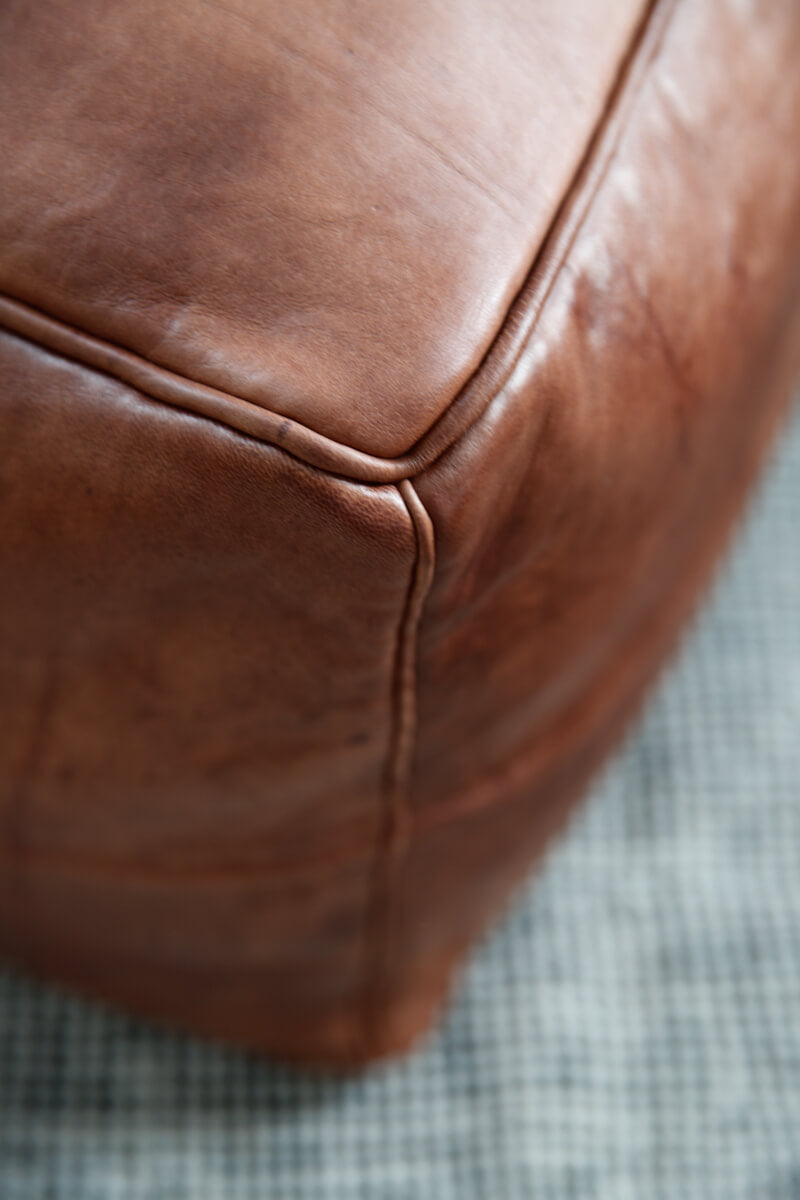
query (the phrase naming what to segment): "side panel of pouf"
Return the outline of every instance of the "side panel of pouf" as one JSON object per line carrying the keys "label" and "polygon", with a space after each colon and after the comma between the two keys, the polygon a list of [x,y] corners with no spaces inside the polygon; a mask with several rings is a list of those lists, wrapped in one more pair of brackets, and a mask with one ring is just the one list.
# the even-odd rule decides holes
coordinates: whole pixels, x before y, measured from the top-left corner
{"label": "side panel of pouf", "polygon": [[395,656],[416,554],[414,530],[398,490],[339,481],[221,425],[169,408],[105,376],[9,335],[0,335],[2,526],[0,530],[0,762],[0,946],[27,962],[166,1017],[289,1053],[295,1027],[304,1031],[300,1053],[337,1058],[358,1022],[372,864],[393,730]]}
{"label": "side panel of pouf", "polygon": [[707,579],[787,401],[800,363],[800,74],[800,9],[791,3],[746,5],[680,3],[649,33],[623,102],[630,110],[597,153],[602,162],[578,183],[563,230],[558,230],[521,303],[539,312],[525,348],[481,420],[414,485],[435,529],[437,567],[420,628],[418,730],[411,794],[414,833],[402,865],[396,868],[388,965],[397,989],[437,994],[455,961],[544,846],[619,733]]}

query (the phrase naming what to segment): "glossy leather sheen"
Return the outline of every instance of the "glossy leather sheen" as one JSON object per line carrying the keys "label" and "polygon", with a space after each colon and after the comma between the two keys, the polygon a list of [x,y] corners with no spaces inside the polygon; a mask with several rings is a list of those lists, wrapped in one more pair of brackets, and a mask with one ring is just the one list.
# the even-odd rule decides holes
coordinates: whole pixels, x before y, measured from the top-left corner
{"label": "glossy leather sheen", "polygon": [[290,1058],[345,1065],[400,1050],[431,1023],[457,965],[553,835],[624,728],[706,581],[789,397],[800,360],[800,17],[796,0],[425,4],[134,2],[8,2],[0,8],[0,327],[0,649],[0,948],[29,967],[172,1024]]}

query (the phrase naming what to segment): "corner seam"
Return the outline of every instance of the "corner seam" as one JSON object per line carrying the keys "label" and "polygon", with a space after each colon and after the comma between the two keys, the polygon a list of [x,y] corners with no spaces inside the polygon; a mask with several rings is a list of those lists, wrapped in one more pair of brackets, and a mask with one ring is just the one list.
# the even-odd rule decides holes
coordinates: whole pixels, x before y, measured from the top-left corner
{"label": "corner seam", "polygon": [[393,879],[408,849],[413,821],[409,792],[417,725],[417,650],[422,611],[433,579],[435,560],[434,524],[410,480],[402,480],[396,485],[414,529],[417,551],[399,627],[392,682],[392,720],[389,749],[381,791],[382,810],[368,889],[364,937],[364,963],[359,1034],[363,1041],[360,1050],[370,1055],[380,1053],[387,1034],[385,1019],[390,988],[393,912]]}

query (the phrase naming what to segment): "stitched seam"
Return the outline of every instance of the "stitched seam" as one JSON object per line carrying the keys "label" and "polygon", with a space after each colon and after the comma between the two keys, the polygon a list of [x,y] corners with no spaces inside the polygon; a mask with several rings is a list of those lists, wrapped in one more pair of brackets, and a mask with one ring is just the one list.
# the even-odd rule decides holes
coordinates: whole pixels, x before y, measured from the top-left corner
{"label": "stitched seam", "polygon": [[413,817],[409,794],[417,720],[417,645],[422,612],[432,581],[435,562],[435,548],[432,522],[410,481],[404,480],[397,486],[415,531],[417,551],[406,601],[399,628],[392,689],[393,722],[383,789],[381,823],[373,860],[365,920],[364,969],[362,990],[361,1049],[368,1054],[379,1052],[387,1034],[386,1017],[391,990],[392,931],[396,921],[393,906],[393,885],[411,838]]}
{"label": "stitched seam", "polygon": [[[526,279],[490,347],[470,380],[409,451],[396,459],[383,458],[342,443],[256,403],[183,377],[138,355],[52,317],[13,297],[0,298],[3,309],[13,308],[25,324],[25,315],[84,345],[89,342],[95,353],[110,355],[137,373],[143,371],[177,394],[168,400],[105,366],[88,363],[78,354],[58,352],[137,388],[152,399],[196,412],[281,448],[307,464],[367,483],[386,483],[414,477],[454,445],[476,423],[505,386],[526,347],[568,255],[610,167],[649,66],[656,56],[671,16],[677,6],[676,0],[652,0],[621,61],[618,77],[578,167],[565,192]],[[492,372],[495,360],[504,358],[485,398],[473,395]],[[209,413],[208,406],[234,405],[248,427],[231,420],[232,413]],[[48,342],[4,321],[11,332],[50,348]],[[466,410],[465,423],[448,438],[448,426],[461,410]],[[176,398],[178,391],[192,391],[196,409]],[[442,445],[435,444],[436,431],[444,429]],[[655,22],[656,12],[661,11],[661,21]]]}
{"label": "stitched seam", "polygon": [[[287,454],[302,464],[354,482],[382,485],[393,480],[381,478],[379,472],[369,470],[369,465],[392,461],[375,458],[342,443],[335,442],[286,417],[248,401],[206,385],[197,384],[142,357],[50,316],[14,298],[0,292],[0,329],[45,351],[94,373],[113,379],[155,403],[178,409],[201,420],[207,420]],[[307,454],[283,443],[293,429],[299,436],[308,434],[318,448],[318,453]],[[364,463],[364,471],[337,469],[345,465],[349,455]],[[195,408],[185,404],[181,392],[194,391]],[[151,376],[150,383],[137,377],[141,373]],[[274,426],[274,436],[269,436],[270,430],[259,426]]]}
{"label": "stitched seam", "polygon": [[[528,346],[556,284],[614,161],[650,67],[657,57],[679,0],[651,0],[621,60],[615,84],[584,154],[565,192],[522,287],[510,307],[502,327],[473,376],[424,436],[427,440],[444,417],[468,399],[468,394],[490,370],[491,359],[500,356],[500,347],[504,341],[510,342],[505,363],[500,366],[487,398],[476,410],[471,420],[440,448],[432,462],[454,447],[478,422],[505,387]],[[414,472],[418,475],[432,463],[426,462]]]}

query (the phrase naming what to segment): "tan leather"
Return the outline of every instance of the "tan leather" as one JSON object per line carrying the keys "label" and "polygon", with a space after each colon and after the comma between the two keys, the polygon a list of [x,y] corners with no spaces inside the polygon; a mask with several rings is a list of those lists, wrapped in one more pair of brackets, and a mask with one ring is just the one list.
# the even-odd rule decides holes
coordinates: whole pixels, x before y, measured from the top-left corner
{"label": "tan leather", "polygon": [[0,10],[0,127],[4,147],[0,204],[0,563],[0,764],[0,947],[26,965],[171,1023],[288,1057],[345,1064],[400,1050],[431,1021],[464,954],[547,843],[622,730],[704,584],[791,390],[800,357],[800,11],[794,0],[499,4],[210,3],[9,0]]}
{"label": "tan leather", "polygon": [[1,290],[194,380],[232,393],[340,443],[379,457],[402,456],[438,419],[484,356],[543,238],[602,110],[643,5],[641,0],[504,3],[490,15],[482,0],[405,0],[399,7],[365,0],[234,0],[161,3],[157,0],[3,0],[0,104],[8,181],[0,220]]}

